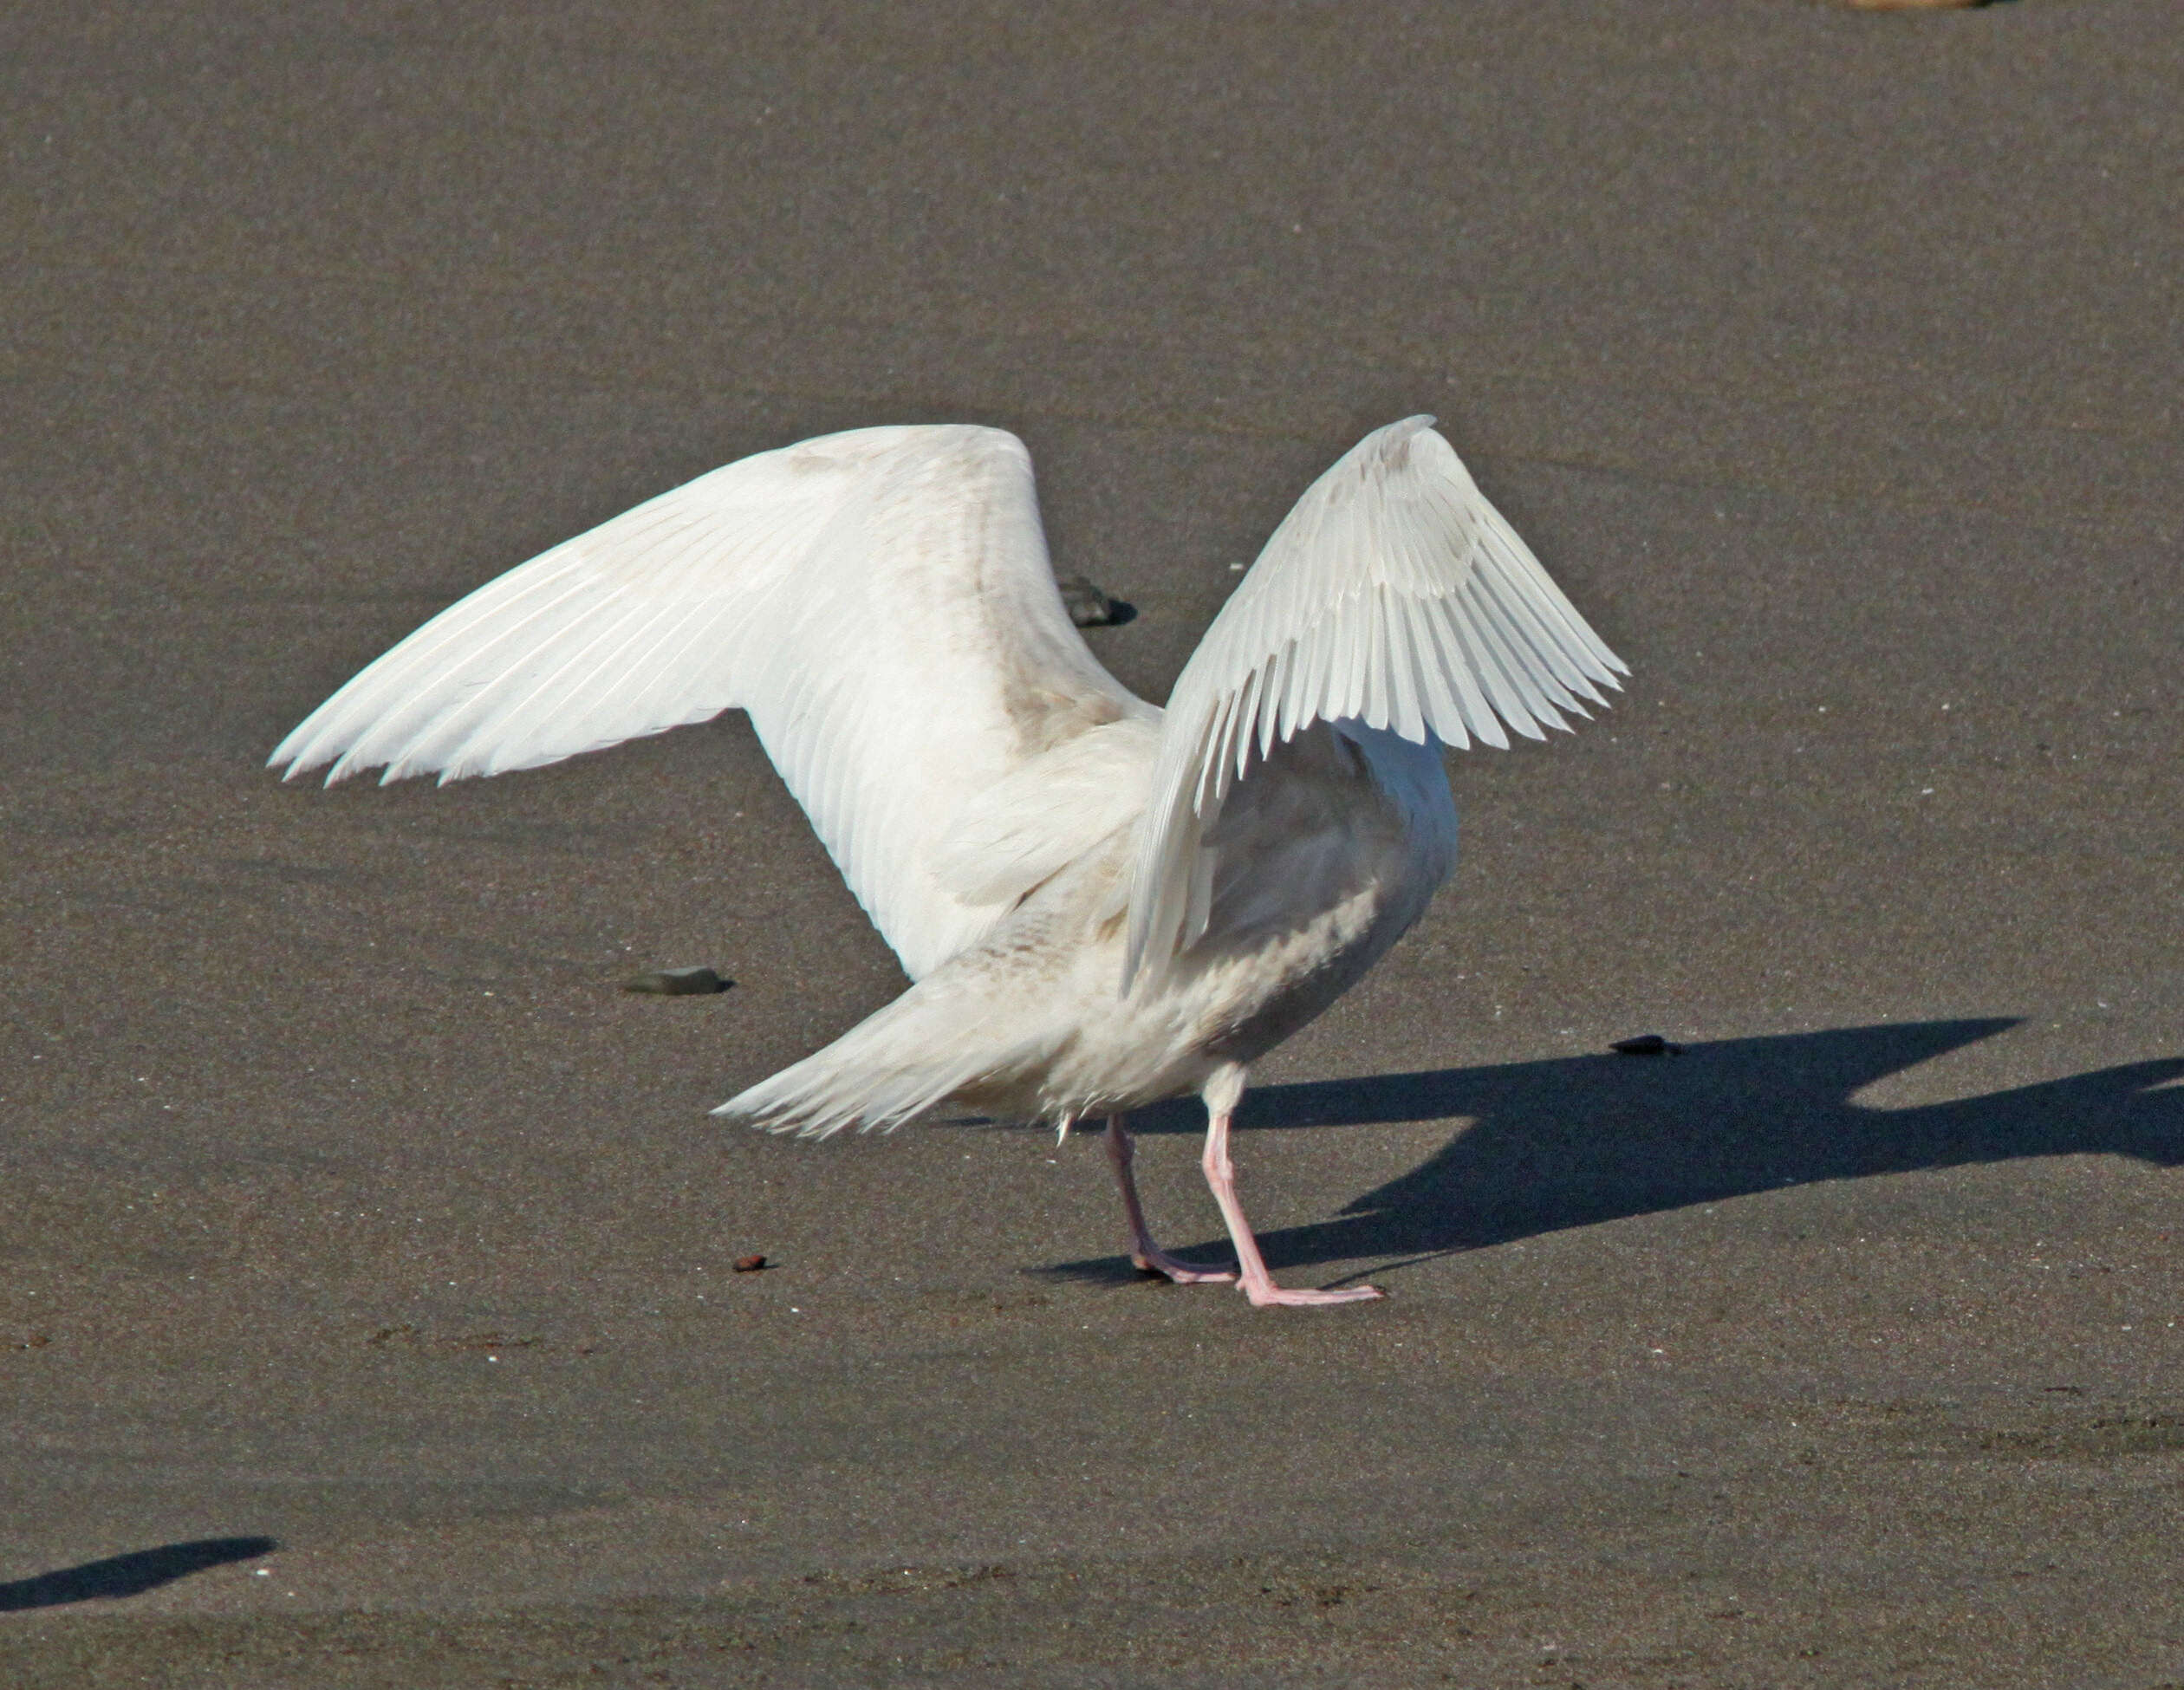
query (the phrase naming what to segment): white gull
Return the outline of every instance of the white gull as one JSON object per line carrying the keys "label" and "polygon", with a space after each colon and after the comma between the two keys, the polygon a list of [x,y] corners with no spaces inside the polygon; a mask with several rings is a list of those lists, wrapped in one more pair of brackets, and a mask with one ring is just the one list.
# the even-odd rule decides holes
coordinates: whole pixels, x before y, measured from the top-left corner
{"label": "white gull", "polygon": [[[1027,450],[1009,432],[971,426],[875,427],[820,438],[730,464],[562,544],[471,593],[368,666],[295,729],[270,758],[289,777],[331,763],[327,782],[384,764],[384,781],[435,772],[442,781],[536,766],[740,707],[913,983],[901,996],[816,1054],[736,1095],[715,1113],[808,1136],[897,1125],[944,1110],[1069,1125],[1102,1115],[1139,1266],[1182,1282],[1236,1279],[1254,1304],[1327,1303],[1379,1295],[1368,1285],[1315,1291],[1275,1286],[1237,1198],[1229,1140],[1248,1064],[1325,1010],[1415,921],[1455,861],[1456,819],[1441,751],[1565,725],[1624,672],[1422,415],[1371,432],[1307,491],[1218,614],[1160,711],[1106,673],[1068,619],[1050,568]],[[1202,1166],[1238,1253],[1235,1270],[1185,1263],[1153,1242],[1134,1183],[1128,1111],[1197,1091],[1210,1115]]]}

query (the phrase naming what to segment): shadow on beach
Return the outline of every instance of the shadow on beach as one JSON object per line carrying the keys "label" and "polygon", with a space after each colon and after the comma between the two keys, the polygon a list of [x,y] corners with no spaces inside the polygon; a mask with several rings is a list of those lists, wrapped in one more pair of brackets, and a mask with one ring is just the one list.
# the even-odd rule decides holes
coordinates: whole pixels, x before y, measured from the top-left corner
{"label": "shadow on beach", "polygon": [[[2046,1155],[2112,1153],[2169,1167],[2184,1161],[2184,1089],[2156,1089],[2184,1075],[2184,1056],[2133,1063],[1980,1096],[1896,1110],[1861,1105],[1855,1095],[1880,1080],[2017,1024],[1991,1018],[1878,1025],[1693,1044],[1680,1056],[1592,1056],[1268,1087],[1247,1093],[1238,1125],[1260,1130],[1449,1119],[1462,1124],[1443,1148],[1403,1176],[1353,1199],[1335,1219],[1259,1234],[1270,1266],[1303,1267],[1370,1257],[1420,1257],[1501,1244],[1537,1234],[1814,1182]],[[1130,1117],[1138,1134],[1201,1132],[1205,1115],[1194,1100],[1181,1100]],[[1069,1277],[1128,1277],[1134,1272],[1120,1254],[1043,1269]],[[1208,1259],[1225,1253],[1219,1240],[1188,1247]]]}
{"label": "shadow on beach", "polygon": [[183,1542],[110,1557],[0,1584],[0,1612],[14,1612],[133,1596],[211,1568],[269,1554],[279,1547],[276,1540],[264,1537],[236,1537]]}

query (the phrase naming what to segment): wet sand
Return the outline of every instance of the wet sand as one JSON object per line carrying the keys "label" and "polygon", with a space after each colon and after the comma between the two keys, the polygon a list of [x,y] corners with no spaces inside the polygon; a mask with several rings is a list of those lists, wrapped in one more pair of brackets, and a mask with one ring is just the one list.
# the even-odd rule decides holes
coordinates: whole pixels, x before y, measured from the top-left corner
{"label": "wet sand", "polygon": [[[0,1676],[11,1685],[2118,1685],[2184,1679],[2184,1296],[2176,602],[2184,460],[2176,400],[2184,20],[2167,0],[2054,0],[1894,16],[1784,0],[1512,1],[1364,21],[1338,8],[787,10],[755,22],[698,8],[97,7],[0,23],[6,337],[0,877]],[[739,719],[447,790],[279,784],[263,757],[333,686],[445,602],[549,543],[724,460],[837,426],[941,419],[1006,425],[1033,448],[1056,557],[1138,608],[1094,648],[1154,699],[1288,503],[1365,428],[1427,409],[1635,675],[1617,708],[1571,738],[1453,759],[1466,858],[1427,920],[1358,991],[1258,1069],[1238,1152],[1245,1198],[1286,1280],[1383,1284],[1384,1304],[1255,1314],[1232,1292],[1139,1281],[1096,1142],[960,1125],[812,1146],[722,1129],[703,1111],[885,1003],[901,980]],[[1180,1248],[1220,1238],[1186,1107],[1144,1120],[1147,1201]],[[703,963],[736,983],[717,997],[627,995],[631,973]],[[1645,1030],[1686,1043],[1676,1058],[1606,1054]]]}

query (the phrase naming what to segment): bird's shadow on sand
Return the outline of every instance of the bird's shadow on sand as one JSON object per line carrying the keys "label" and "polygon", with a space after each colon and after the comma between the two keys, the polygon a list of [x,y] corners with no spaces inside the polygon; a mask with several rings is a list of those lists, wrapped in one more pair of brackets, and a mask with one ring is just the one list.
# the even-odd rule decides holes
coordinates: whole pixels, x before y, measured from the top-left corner
{"label": "bird's shadow on sand", "polygon": [[[1259,1235],[1270,1266],[1299,1268],[1368,1258],[1430,1256],[1507,1242],[1541,1233],[1809,1183],[2044,1155],[2105,1152],[2171,1167],[2184,1162],[2184,1088],[2158,1089],[2184,1075],[2184,1056],[2147,1061],[1958,1101],[1902,1108],[1862,1106],[1855,1095],[1882,1078],[2014,1026],[2012,1019],[1972,1019],[1880,1025],[1694,1044],[1679,1056],[1595,1056],[1269,1087],[1247,1094],[1238,1126],[1269,1129],[1453,1119],[1459,1124],[1448,1143],[1414,1169],[1349,1203],[1336,1218]],[[1132,1115],[1138,1134],[1202,1132],[1203,1109],[1186,1100]],[[1046,1273],[1120,1280],[1134,1273],[1121,1255],[1049,1266]],[[1225,1242],[1210,1238],[1185,1248],[1207,1260],[1225,1254]],[[1249,1139],[1238,1147],[1249,1205]]]}
{"label": "bird's shadow on sand", "polygon": [[280,1547],[273,1538],[253,1536],[179,1542],[0,1583],[0,1612],[21,1611],[133,1596],[211,1568],[270,1554]]}

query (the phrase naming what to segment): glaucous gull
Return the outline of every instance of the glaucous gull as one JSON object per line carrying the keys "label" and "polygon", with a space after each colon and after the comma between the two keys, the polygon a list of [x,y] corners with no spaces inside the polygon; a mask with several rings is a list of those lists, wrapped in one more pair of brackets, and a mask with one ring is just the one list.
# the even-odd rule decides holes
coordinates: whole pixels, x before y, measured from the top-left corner
{"label": "glaucous gull", "polygon": [[[818,1052],[735,1095],[715,1113],[805,1136],[899,1125],[942,1110],[1069,1125],[1102,1115],[1139,1266],[1182,1282],[1235,1279],[1254,1304],[1330,1303],[1379,1295],[1371,1286],[1303,1290],[1274,1285],[1237,1197],[1229,1140],[1248,1064],[1329,1007],[1416,920],[1456,859],[1456,822],[1442,748],[1544,736],[1626,673],[1422,415],[1371,432],[1303,494],[1211,626],[1161,711],[1129,692],[1099,665],[1065,613],[1045,549],[1028,452],[1007,432],[968,426],[876,427],[820,438],[730,464],[567,542],[474,591],[373,662],[308,718],[272,755],[289,777],[330,763],[328,783],[365,769],[449,780],[534,767],[740,707],[913,983],[901,996]],[[1134,1184],[1128,1111],[1196,1091],[1209,1112],[1203,1167],[1238,1254],[1234,1270],[1182,1262],[1154,1243]]]}

